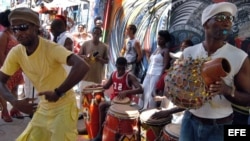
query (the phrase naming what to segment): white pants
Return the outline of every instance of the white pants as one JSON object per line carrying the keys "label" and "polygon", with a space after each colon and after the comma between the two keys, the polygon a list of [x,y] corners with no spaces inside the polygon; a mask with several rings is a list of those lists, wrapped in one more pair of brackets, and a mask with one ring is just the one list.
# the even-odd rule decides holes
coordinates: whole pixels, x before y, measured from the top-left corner
{"label": "white pants", "polygon": [[143,86],[144,92],[140,99],[139,100],[139,105],[142,109],[143,110],[149,108],[154,108],[156,107],[156,103],[154,99],[154,94],[156,86],[156,84],[160,77],[160,75],[155,75],[147,74],[143,82]]}

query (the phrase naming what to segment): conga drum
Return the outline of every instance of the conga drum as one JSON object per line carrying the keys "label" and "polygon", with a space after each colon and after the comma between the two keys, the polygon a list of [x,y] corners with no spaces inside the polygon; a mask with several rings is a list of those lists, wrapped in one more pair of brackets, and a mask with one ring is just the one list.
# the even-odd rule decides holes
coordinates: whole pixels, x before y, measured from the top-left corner
{"label": "conga drum", "polygon": [[114,97],[111,103],[111,105],[116,104],[123,104],[132,106],[138,108],[136,109],[140,109],[139,105],[138,107],[136,100],[135,102],[135,96],[130,97],[132,98],[126,97],[122,99],[120,99],[116,96],[117,97]]}
{"label": "conga drum", "polygon": [[111,103],[112,105],[115,104],[122,104],[129,105],[130,103],[130,99],[127,97],[126,97],[122,99],[119,99],[116,95],[116,98],[115,96]]}
{"label": "conga drum", "polygon": [[178,124],[175,124],[171,123],[166,125],[165,125],[162,136],[161,137],[160,141],[178,141],[180,134],[180,126],[182,125]]}
{"label": "conga drum", "polygon": [[86,86],[88,87],[84,88],[82,93],[83,97],[83,104],[82,102],[83,110],[84,121],[89,138],[92,139],[98,134],[99,126],[99,105],[101,101],[104,101],[104,89],[101,87],[99,87],[95,88],[91,86]]}
{"label": "conga drum", "polygon": [[103,141],[138,141],[140,136],[139,131],[139,124],[138,120],[139,116],[139,112],[136,108],[129,105],[123,104],[115,104],[111,105],[108,111],[104,125],[102,140]]}
{"label": "conga drum", "polygon": [[160,111],[160,109],[154,108],[155,109],[150,109],[142,111],[140,115],[141,126],[142,128],[143,138],[145,138],[145,141],[153,141],[159,137],[162,130],[165,125],[171,122],[172,118],[172,116],[166,117],[167,118],[157,119],[151,119],[151,116],[155,113]]}

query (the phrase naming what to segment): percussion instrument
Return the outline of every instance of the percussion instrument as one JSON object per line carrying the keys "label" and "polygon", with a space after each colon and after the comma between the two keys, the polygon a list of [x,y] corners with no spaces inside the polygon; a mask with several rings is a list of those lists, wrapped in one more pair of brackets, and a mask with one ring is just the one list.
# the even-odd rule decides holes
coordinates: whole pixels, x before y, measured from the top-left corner
{"label": "percussion instrument", "polygon": [[130,104],[130,99],[127,97],[126,97],[122,99],[119,99],[117,96],[113,98],[112,103],[113,104]]}
{"label": "percussion instrument", "polygon": [[99,105],[101,101],[104,101],[104,89],[101,87],[97,87],[97,88],[90,86],[88,86],[84,88],[82,93],[83,97],[83,104],[82,102],[83,109],[83,113],[85,125],[88,133],[89,138],[92,139],[98,134],[99,126]]}
{"label": "percussion instrument", "polygon": [[150,109],[142,111],[140,115],[140,119],[141,123],[142,131],[146,140],[147,141],[153,141],[159,136],[162,129],[165,125],[171,122],[172,118],[172,116],[166,117],[167,118],[157,119],[152,119],[151,116],[155,113],[160,111],[162,110],[158,109],[154,108],[156,109]]}
{"label": "percussion instrument", "polygon": [[123,98],[124,99],[119,99],[117,96],[113,98],[112,102],[110,103],[113,104],[128,104],[126,105],[130,104],[132,106],[137,106],[138,100],[138,96],[137,95],[133,95],[131,98],[127,97]]}
{"label": "percussion instrument", "polygon": [[230,70],[230,66],[227,60],[223,58],[219,58],[212,60],[208,60],[203,58],[195,59],[190,58],[186,59],[180,60],[177,59],[168,71],[168,73],[165,79],[165,88],[164,90],[167,97],[176,105],[183,108],[192,109],[196,109],[201,107],[204,103],[209,101],[213,96],[208,93],[207,89],[209,85],[221,79],[221,77],[225,77]]}
{"label": "percussion instrument", "polygon": [[165,125],[162,136],[161,137],[160,141],[178,141],[180,134],[180,124],[175,124],[171,123],[166,125]]}
{"label": "percussion instrument", "polygon": [[201,74],[203,79],[206,85],[208,86],[216,81],[218,81],[223,77],[227,76],[231,69],[229,62],[224,58],[217,58],[203,63]]}
{"label": "percussion instrument", "polygon": [[112,105],[111,105],[108,111],[105,122],[104,121],[104,126],[102,140],[105,141],[128,141],[126,140],[133,141],[138,141],[140,135],[139,132],[139,124],[138,120],[139,116],[139,112],[136,108],[129,105],[121,104],[114,104]]}

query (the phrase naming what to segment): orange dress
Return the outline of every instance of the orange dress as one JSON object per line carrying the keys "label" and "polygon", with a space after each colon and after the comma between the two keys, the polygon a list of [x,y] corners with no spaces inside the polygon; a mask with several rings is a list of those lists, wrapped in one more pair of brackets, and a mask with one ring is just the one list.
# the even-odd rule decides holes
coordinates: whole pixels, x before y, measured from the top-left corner
{"label": "orange dress", "polygon": [[[23,83],[24,82],[22,74],[22,70],[20,68],[15,74],[11,76],[9,80],[7,81],[7,85],[10,90],[11,90],[18,85]],[[11,49],[17,45],[18,43],[18,42],[8,31],[4,31],[7,35],[8,33],[8,40],[6,48],[5,54],[7,57],[7,55]]]}

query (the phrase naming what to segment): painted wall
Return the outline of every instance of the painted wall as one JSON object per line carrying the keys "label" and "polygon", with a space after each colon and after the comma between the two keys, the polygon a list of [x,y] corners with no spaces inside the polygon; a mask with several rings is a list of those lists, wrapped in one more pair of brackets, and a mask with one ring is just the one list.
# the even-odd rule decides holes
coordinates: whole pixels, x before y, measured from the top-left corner
{"label": "painted wall", "polygon": [[[123,42],[126,37],[124,36],[125,30],[126,25],[132,23],[138,26],[138,30],[135,36],[140,40],[144,54],[149,54],[153,52],[156,47],[156,40],[158,31],[164,29],[168,30],[173,36],[172,49],[173,51],[177,50],[180,43],[185,39],[189,38],[195,43],[200,43],[203,39],[204,35],[200,20],[203,9],[208,5],[212,3],[224,1],[232,2],[236,4],[238,8],[238,12],[233,26],[232,28],[232,32],[229,38],[229,42],[244,50],[250,54],[250,0],[112,0],[112,9],[111,13],[109,17],[109,23],[106,28],[108,31],[107,38],[106,42],[110,45],[110,54],[111,58],[110,63],[108,66],[108,71],[111,72],[115,69],[114,63],[119,54],[119,52],[123,45]],[[145,56],[143,62],[144,69],[147,68],[147,61]]]}

